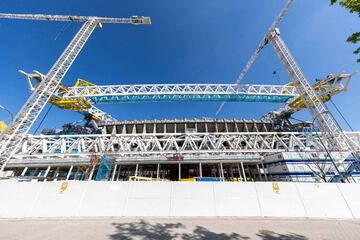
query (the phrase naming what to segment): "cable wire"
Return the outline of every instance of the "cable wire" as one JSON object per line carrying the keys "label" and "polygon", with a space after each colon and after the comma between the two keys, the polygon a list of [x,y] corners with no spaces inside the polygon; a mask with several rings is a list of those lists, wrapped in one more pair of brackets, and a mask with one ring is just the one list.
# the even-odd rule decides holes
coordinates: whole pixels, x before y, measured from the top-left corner
{"label": "cable wire", "polygon": [[336,110],[340,115],[345,122],[351,130],[352,131],[354,131],[352,127],[345,117],[344,116],[340,110],[337,106],[333,101],[331,98],[330,101]]}
{"label": "cable wire", "polygon": [[50,111],[52,108],[53,106],[52,103],[43,117],[41,121],[37,127],[34,133],[34,135],[35,135],[42,124]]}

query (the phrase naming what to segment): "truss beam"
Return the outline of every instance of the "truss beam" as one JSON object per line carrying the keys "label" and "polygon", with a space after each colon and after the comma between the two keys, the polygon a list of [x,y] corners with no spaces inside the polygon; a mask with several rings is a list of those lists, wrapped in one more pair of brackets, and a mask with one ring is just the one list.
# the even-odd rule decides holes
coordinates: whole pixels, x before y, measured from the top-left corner
{"label": "truss beam", "polygon": [[[37,136],[31,135],[27,136],[18,152],[14,155],[14,159],[51,159],[84,158],[89,157],[95,154],[134,158],[138,157],[142,158],[151,156],[156,157],[178,154],[187,154],[195,156],[200,155],[218,156],[246,154],[266,154],[280,152],[316,151],[321,152],[325,151],[321,142],[324,136],[320,133],[309,133],[287,132],[283,133],[269,132],[247,133],[202,133],[180,134],[121,134],[81,135],[69,135],[55,136],[41,135]],[[351,140],[354,149],[360,150],[360,133],[348,133],[347,135]]]}
{"label": "truss beam", "polygon": [[289,99],[298,96],[295,87],[291,86],[273,85],[246,85],[224,84],[154,84],[152,85],[120,85],[98,86],[71,87],[65,92],[57,91],[56,95],[66,100],[70,100],[80,98],[90,99],[94,103],[109,103],[136,102],[153,101],[157,102],[162,101],[226,101],[269,102],[285,102]]}
{"label": "truss beam", "polygon": [[137,25],[144,24],[151,24],[151,21],[149,17],[138,16],[134,16],[129,18],[110,18],[106,17],[86,16],[79,16],[61,15],[57,15],[35,14],[14,14],[0,13],[0,18],[11,19],[32,20],[55,21],[62,21],[81,22],[85,22],[94,19],[99,22],[102,23],[116,23],[133,24]]}

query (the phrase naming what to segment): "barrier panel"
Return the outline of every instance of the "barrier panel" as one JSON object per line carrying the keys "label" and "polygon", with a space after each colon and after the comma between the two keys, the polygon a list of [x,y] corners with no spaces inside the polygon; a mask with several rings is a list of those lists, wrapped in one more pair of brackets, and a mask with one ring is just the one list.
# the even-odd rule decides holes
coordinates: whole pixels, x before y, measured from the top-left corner
{"label": "barrier panel", "polygon": [[66,182],[18,182],[10,180],[8,181],[0,181],[0,218],[54,217],[119,216],[197,216],[272,217],[299,217],[322,218],[360,218],[360,184],[310,183],[268,182],[134,182],[71,181]]}

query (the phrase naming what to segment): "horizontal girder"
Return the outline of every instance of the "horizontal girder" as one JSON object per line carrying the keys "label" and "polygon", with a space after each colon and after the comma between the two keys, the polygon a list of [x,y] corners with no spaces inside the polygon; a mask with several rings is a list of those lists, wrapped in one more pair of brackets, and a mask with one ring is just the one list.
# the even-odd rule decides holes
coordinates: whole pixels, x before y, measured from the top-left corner
{"label": "horizontal girder", "polygon": [[[125,158],[139,158],[169,156],[176,154],[185,154],[194,156],[203,155],[216,156],[250,154],[259,154],[263,155],[268,153],[296,151],[325,151],[319,138],[323,138],[320,133],[280,132],[259,132],[255,133],[243,132],[238,133],[201,133],[171,134],[109,134],[87,135],[28,135],[19,151],[14,155],[13,159],[35,160],[44,159],[77,159],[86,158],[96,155],[112,155]],[[346,133],[355,148],[360,150],[360,133]]]}
{"label": "horizontal girder", "polygon": [[140,25],[141,24],[151,24],[151,21],[149,17],[138,16],[134,16],[129,18],[111,18],[107,17],[87,16],[81,16],[59,15],[36,14],[16,14],[0,13],[0,18],[14,19],[31,20],[57,21],[62,21],[81,22],[85,22],[92,19],[96,19],[98,21],[96,22],[105,23],[120,23]]}
{"label": "horizontal girder", "polygon": [[98,86],[71,87],[66,91],[60,92],[60,89],[56,94],[66,100],[85,97],[94,103],[111,103],[134,102],[142,102],[146,101],[150,102],[169,101],[235,101],[258,102],[286,102],[288,99],[299,96],[296,92],[295,87],[291,86],[273,85],[246,85],[224,84],[154,84],[150,85],[120,85]]}

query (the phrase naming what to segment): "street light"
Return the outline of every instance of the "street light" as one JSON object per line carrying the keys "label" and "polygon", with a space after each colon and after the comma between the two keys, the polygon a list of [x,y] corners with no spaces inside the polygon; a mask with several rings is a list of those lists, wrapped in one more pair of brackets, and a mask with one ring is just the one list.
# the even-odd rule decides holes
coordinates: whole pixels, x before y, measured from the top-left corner
{"label": "street light", "polygon": [[10,111],[4,107],[5,106],[0,105],[0,109],[1,109],[9,113],[11,117],[11,122],[13,122],[14,117],[11,111]]}

